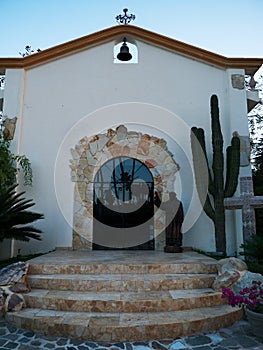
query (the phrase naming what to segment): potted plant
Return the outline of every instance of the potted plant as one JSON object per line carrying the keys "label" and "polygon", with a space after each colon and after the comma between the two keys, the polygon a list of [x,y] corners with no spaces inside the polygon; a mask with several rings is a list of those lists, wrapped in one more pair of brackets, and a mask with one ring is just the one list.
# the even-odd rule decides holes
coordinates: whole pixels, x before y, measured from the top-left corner
{"label": "potted plant", "polygon": [[262,283],[259,281],[253,281],[251,287],[246,287],[241,290],[236,294],[232,289],[226,288],[222,289],[222,299],[228,299],[228,304],[234,307],[236,306],[243,307],[246,314],[248,320],[251,326],[253,334],[260,337],[263,337],[263,332],[262,334],[263,326],[263,292]]}

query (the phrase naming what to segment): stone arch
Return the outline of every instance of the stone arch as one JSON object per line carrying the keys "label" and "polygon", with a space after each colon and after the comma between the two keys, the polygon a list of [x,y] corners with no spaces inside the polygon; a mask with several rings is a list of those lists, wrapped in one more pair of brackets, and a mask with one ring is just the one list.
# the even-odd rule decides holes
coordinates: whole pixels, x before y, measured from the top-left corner
{"label": "stone arch", "polygon": [[[72,156],[71,165],[71,180],[75,182],[74,195],[73,222],[73,249],[92,249],[93,235],[93,186],[95,174],[103,164],[114,157],[123,156],[129,157],[137,159],[147,166],[153,175],[154,183],[154,190],[158,192],[164,200],[168,195],[168,191],[172,190],[175,180],[175,174],[180,168],[173,158],[173,154],[169,151],[165,140],[157,137],[135,131],[128,131],[124,125],[120,125],[115,130],[110,129],[105,133],[82,138],[73,150],[71,149]],[[165,237],[160,234],[163,230],[165,226],[165,215],[161,210],[157,210],[154,217],[155,250],[162,250],[165,243]]]}

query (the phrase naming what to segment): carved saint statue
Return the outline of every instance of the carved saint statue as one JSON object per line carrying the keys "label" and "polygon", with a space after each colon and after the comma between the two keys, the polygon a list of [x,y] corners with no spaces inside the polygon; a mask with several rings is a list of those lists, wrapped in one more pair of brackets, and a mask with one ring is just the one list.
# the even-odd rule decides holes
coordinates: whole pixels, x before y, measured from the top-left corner
{"label": "carved saint statue", "polygon": [[164,247],[164,251],[174,253],[182,252],[182,234],[181,229],[184,218],[184,214],[183,207],[181,201],[177,199],[175,192],[169,192],[169,200],[164,202],[161,201],[159,196],[157,192],[155,192],[154,200],[154,204],[161,209],[165,211],[166,215],[166,227],[165,232],[166,242],[166,246]]}

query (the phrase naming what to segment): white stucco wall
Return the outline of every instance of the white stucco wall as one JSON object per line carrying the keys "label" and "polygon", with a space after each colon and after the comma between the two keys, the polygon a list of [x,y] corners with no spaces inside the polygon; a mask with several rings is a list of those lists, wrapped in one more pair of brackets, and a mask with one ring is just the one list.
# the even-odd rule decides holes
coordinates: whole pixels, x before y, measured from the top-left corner
{"label": "white stucco wall", "polygon": [[[207,149],[211,153],[210,114],[209,100],[212,94],[218,95],[220,106],[220,119],[226,147],[230,142],[232,131],[237,130],[242,135],[247,133],[246,106],[245,91],[231,88],[231,74],[240,72],[239,70],[225,71],[141,42],[137,40],[138,54],[138,64],[114,64],[113,53],[114,42],[107,43],[31,69],[24,73],[24,82],[19,85],[23,88],[22,101],[18,98],[13,107],[17,112],[20,130],[16,135],[19,152],[28,156],[32,162],[34,178],[33,188],[27,188],[27,196],[34,199],[36,203],[35,210],[43,212],[46,218],[37,225],[44,231],[42,242],[15,243],[14,254],[21,248],[21,254],[36,251],[46,251],[59,247],[70,247],[72,239],[73,184],[70,178],[69,161],[71,157],[70,151],[82,137],[99,133],[119,124],[125,124],[129,129],[146,132],[152,135],[161,136],[167,139],[170,150],[174,153],[174,157],[181,167],[179,181],[174,187],[180,192],[186,213],[191,203],[191,213],[198,212],[200,205],[198,199],[193,196],[193,178],[189,158],[176,143],[176,139],[185,150],[186,154],[190,152],[190,141],[189,130],[182,132],[183,123],[191,127],[195,125],[206,129]],[[184,245],[208,251],[215,251],[213,225],[205,214],[201,214],[193,226],[187,228],[184,234]],[[228,212],[227,232],[229,236],[228,253],[233,254],[236,250],[236,242],[241,239],[234,236],[234,227],[241,224],[232,212]],[[7,85],[5,98],[7,107],[5,113],[9,113],[14,88]],[[55,165],[59,170],[54,184]],[[55,192],[59,191],[59,204]]]}
{"label": "white stucco wall", "polygon": [[[240,104],[240,101],[246,101],[246,89],[241,90],[233,88],[231,82],[231,76],[234,74],[245,74],[242,70],[235,69],[228,69],[228,82],[229,86],[228,91],[229,108],[230,124],[230,131],[238,131],[239,135],[249,135],[247,115],[247,106],[244,102]],[[242,214],[241,210],[229,211],[228,209],[226,212],[226,220],[227,220],[234,224],[226,226],[226,233],[228,237],[228,252],[235,252],[238,256],[240,251],[240,246],[243,242],[242,221]],[[250,165],[246,167],[240,167],[240,176],[252,176]],[[235,195],[238,196],[240,195],[240,190],[239,184]],[[235,230],[236,235],[231,234],[231,230]]]}

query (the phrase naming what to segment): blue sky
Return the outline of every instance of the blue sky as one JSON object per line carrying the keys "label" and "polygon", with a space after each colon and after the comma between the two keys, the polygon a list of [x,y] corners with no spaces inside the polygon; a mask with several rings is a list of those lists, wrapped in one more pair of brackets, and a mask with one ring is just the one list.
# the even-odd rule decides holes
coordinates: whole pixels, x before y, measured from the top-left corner
{"label": "blue sky", "polygon": [[12,57],[19,56],[19,52],[24,52],[25,45],[31,45],[33,49],[39,48],[43,50],[61,43],[116,25],[115,16],[122,13],[123,8],[127,7],[130,13],[136,14],[136,19],[133,23],[138,26],[229,57],[263,57],[263,45],[262,41],[263,25],[263,0],[0,0],[1,26],[1,34],[0,57]]}

